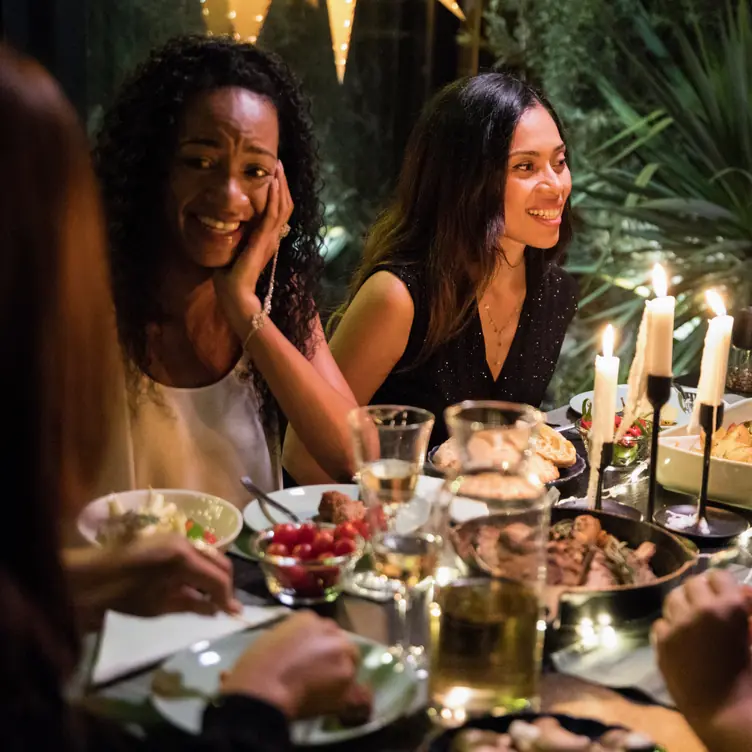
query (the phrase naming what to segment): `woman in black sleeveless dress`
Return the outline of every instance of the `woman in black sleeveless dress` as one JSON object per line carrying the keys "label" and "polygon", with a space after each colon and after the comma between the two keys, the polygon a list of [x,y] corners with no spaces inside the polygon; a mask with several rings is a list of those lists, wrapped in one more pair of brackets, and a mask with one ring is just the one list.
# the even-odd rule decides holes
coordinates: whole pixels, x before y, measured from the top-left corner
{"label": "woman in black sleeveless dress", "polygon": [[[359,404],[404,403],[428,409],[436,415],[432,446],[447,439],[442,410],[463,399],[496,399],[540,405],[555,368],[567,327],[576,313],[576,282],[557,264],[571,238],[569,198],[572,183],[558,117],[544,98],[525,84],[503,73],[487,73],[449,85],[427,106],[408,143],[395,198],[370,231],[361,267],[355,276],[348,301],[335,319],[336,331],[329,345]],[[287,468],[299,482],[323,481],[324,477],[300,451]]]}

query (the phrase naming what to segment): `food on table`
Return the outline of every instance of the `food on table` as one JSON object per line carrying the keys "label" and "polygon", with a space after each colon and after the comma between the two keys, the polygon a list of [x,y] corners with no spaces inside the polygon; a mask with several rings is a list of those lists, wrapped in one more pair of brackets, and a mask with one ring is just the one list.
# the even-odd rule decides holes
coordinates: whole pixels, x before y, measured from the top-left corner
{"label": "food on table", "polygon": [[372,714],[374,701],[373,692],[370,686],[363,684],[353,683],[346,693],[343,699],[343,706],[336,715],[336,719],[343,728],[351,728],[363,725],[369,722]]}
{"label": "food on table", "polygon": [[[573,520],[562,520],[551,527],[547,549],[547,584],[557,586],[583,587],[596,590],[622,586],[646,584],[655,580],[656,576],[649,565],[655,551],[655,543],[643,542],[635,550],[605,531],[596,517],[582,514]],[[538,566],[538,548],[534,528],[522,522],[515,522],[502,527],[483,523],[475,529],[472,541],[461,536],[455,539],[459,555],[464,559],[473,559],[483,568],[520,579]]]}
{"label": "food on table", "polygon": [[[736,424],[732,423],[727,427],[722,427],[716,431],[713,437],[711,447],[711,456],[728,460],[747,463],[752,463],[752,419],[743,423]],[[702,432],[700,442],[692,447],[693,451],[702,453],[704,446],[704,432]]]}
{"label": "food on table", "polygon": [[577,454],[574,445],[559,432],[545,424],[539,426],[537,435],[534,441],[534,447],[537,454],[560,468],[565,468],[573,466],[577,460]]}
{"label": "food on table", "polygon": [[529,499],[539,497],[543,488],[542,479],[512,475],[505,476],[492,472],[463,476],[458,493],[463,496],[491,501],[498,500]]}
{"label": "food on table", "polygon": [[[559,469],[573,466],[577,460],[577,454],[574,445],[558,432],[548,426],[541,426],[539,436],[534,439],[533,444],[534,451],[528,458],[528,466],[531,472],[537,475],[542,483],[548,483],[560,477]],[[498,438],[492,430],[475,434],[472,439],[473,445],[469,448],[475,462],[487,461],[497,463],[507,461],[513,465],[523,459],[523,452],[519,447],[511,446],[506,440],[503,445],[498,445]],[[439,470],[459,472],[461,468],[461,459],[456,439],[450,438],[436,449],[432,461]]]}
{"label": "food on table", "polygon": [[453,740],[451,752],[653,752],[656,748],[655,742],[640,734],[619,729],[610,730],[597,739],[572,733],[563,727],[554,717],[543,717],[530,722],[519,720],[514,720],[505,734],[477,729],[468,729],[460,732]]}
{"label": "food on table", "polygon": [[365,516],[366,510],[364,505],[361,501],[355,500],[345,494],[335,491],[327,491],[322,494],[318,511],[321,521],[334,524],[357,520],[362,520]]}
{"label": "food on table", "polygon": [[[622,439],[614,444],[612,464],[619,466],[629,466],[639,459],[647,451],[649,447],[647,438],[651,431],[652,422],[644,417],[638,417],[628,429]],[[588,399],[583,404],[583,413],[578,425],[580,433],[584,440],[588,438],[592,423],[592,404]],[[622,416],[618,414],[615,417],[615,430],[621,426]]]}
{"label": "food on table", "polygon": [[[679,413],[678,408],[674,405],[667,403],[661,408],[660,419],[660,423],[661,427],[670,427],[676,425],[678,421]],[[652,420],[654,410],[646,395],[638,406],[637,415]]]}
{"label": "food on table", "polygon": [[189,540],[213,545],[218,541],[213,529],[200,524],[180,511],[174,503],[166,503],[163,494],[150,490],[146,504],[139,509],[125,511],[115,494],[108,501],[109,517],[100,528],[98,535],[98,541],[105,546],[125,545],[137,539],[157,534],[177,533],[186,536]]}
{"label": "food on table", "polygon": [[271,571],[273,583],[269,582],[269,573],[267,573],[267,583],[274,594],[274,588],[293,591],[300,597],[312,598],[323,597],[327,591],[339,583],[342,564],[340,557],[350,557],[359,551],[359,539],[369,532],[364,520],[352,522],[344,522],[332,528],[310,522],[301,524],[281,523],[274,526],[271,537],[261,544],[262,561]]}

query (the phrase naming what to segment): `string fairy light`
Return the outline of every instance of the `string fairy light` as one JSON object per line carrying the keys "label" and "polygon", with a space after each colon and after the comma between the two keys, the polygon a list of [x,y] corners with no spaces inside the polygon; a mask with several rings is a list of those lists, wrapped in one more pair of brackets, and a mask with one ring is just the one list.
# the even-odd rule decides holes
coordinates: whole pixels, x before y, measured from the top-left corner
{"label": "string fairy light", "polygon": [[357,0],[327,0],[328,11],[335,65],[339,82],[343,83],[348,58],[353,20],[357,3]]}

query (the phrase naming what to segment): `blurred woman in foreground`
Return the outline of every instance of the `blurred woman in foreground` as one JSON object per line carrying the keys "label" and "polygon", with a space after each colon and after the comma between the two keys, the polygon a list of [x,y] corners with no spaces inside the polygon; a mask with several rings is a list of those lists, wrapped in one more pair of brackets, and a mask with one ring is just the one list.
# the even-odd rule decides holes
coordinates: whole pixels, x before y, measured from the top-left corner
{"label": "blurred woman in foreground", "polygon": [[[0,47],[0,163],[7,187],[0,198],[0,311],[3,319],[0,329],[0,382],[13,412],[0,462],[7,487],[3,523],[9,537],[0,549],[0,708],[4,750],[91,750],[146,749],[150,744],[76,711],[66,700],[64,686],[79,661],[78,631],[69,582],[60,556],[62,527],[75,517],[100,469],[112,417],[111,385],[118,383],[118,357],[99,203],[85,139],[72,110],[51,78],[39,66]],[[290,746],[287,719],[329,711],[353,682],[357,651],[333,623],[302,613],[262,637],[227,676],[221,701],[206,712],[202,736],[177,745],[187,749],[287,750]],[[114,588],[119,575],[113,570],[98,583],[106,593]],[[162,738],[158,749],[170,748]],[[179,590],[180,579],[169,579]]]}

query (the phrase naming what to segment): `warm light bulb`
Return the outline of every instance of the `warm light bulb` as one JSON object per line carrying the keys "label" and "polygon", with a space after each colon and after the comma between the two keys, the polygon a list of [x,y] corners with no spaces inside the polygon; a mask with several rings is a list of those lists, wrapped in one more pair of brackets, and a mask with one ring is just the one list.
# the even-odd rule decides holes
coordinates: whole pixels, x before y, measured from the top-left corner
{"label": "warm light bulb", "polygon": [[344,51],[348,49],[348,45],[345,43],[343,43],[340,47],[341,50]]}
{"label": "warm light bulb", "polygon": [[346,19],[343,24],[343,25],[345,28],[349,28],[351,24],[350,20],[348,19]]}
{"label": "warm light bulb", "polygon": [[722,298],[718,292],[714,290],[708,290],[706,293],[706,302],[716,316],[726,316],[726,308]]}
{"label": "warm light bulb", "polygon": [[235,19],[236,17],[236,11],[234,10],[232,10],[227,13],[227,18],[231,20]]}
{"label": "warm light bulb", "polygon": [[205,16],[209,16],[210,12],[208,8],[204,8],[201,13]]}
{"label": "warm light bulb", "polygon": [[260,23],[264,21],[264,16],[260,14],[259,13],[256,17],[256,21]]}
{"label": "warm light bulb", "polygon": [[655,264],[653,268],[653,274],[652,281],[654,292],[657,297],[663,297],[667,296],[668,288],[668,282],[666,272],[660,264]]}
{"label": "warm light bulb", "polygon": [[615,335],[614,328],[610,323],[604,330],[602,341],[602,346],[603,356],[609,358],[613,356]]}

